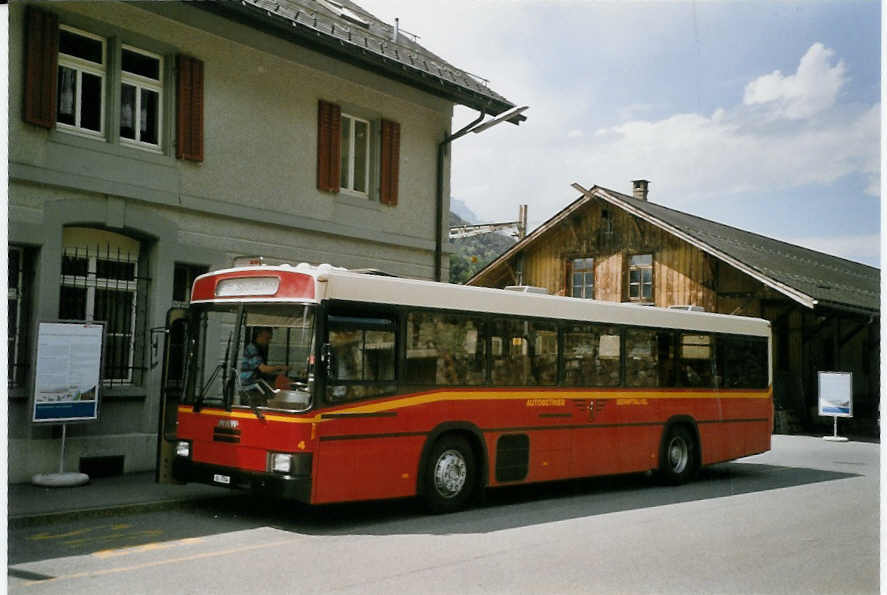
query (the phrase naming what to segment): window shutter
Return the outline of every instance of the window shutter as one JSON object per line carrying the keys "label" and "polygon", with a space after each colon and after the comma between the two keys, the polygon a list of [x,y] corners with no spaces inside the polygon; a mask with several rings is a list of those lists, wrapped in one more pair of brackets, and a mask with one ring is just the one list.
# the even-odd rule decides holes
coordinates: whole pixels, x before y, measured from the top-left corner
{"label": "window shutter", "polygon": [[204,95],[203,91],[204,83],[204,63],[198,59],[178,54],[177,61],[178,80],[177,85],[177,137],[176,158],[194,161],[203,161],[204,157],[203,128]]}
{"label": "window shutter", "polygon": [[381,120],[381,146],[380,203],[396,207],[398,200],[399,155],[400,133],[400,124],[392,121]]}
{"label": "window shutter", "polygon": [[56,122],[57,100],[58,30],[58,18],[55,14],[39,10],[29,6],[27,11],[25,94],[23,120],[45,128],[53,128]]}
{"label": "window shutter", "polygon": [[322,191],[333,192],[339,192],[340,188],[341,124],[341,107],[335,104],[320,100],[318,107],[317,154],[317,188]]}

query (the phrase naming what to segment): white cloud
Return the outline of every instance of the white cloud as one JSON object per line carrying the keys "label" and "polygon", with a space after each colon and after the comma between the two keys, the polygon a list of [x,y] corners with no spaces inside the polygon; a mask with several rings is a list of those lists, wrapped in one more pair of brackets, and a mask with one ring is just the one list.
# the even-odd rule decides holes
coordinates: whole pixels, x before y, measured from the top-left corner
{"label": "white cloud", "polygon": [[739,108],[726,113],[719,110],[711,118],[696,114],[681,114],[657,121],[634,121],[599,131],[595,136],[596,143],[589,147],[588,165],[606,163],[607,181],[614,180],[618,189],[633,177],[642,176],[657,182],[661,191],[677,201],[690,201],[695,196],[788,188],[812,184],[827,184],[854,173],[866,173],[873,181],[879,176],[878,155],[880,108],[876,105],[866,110],[848,110],[802,126],[766,127],[766,117]]}
{"label": "white cloud", "polygon": [[801,59],[796,74],[785,76],[778,70],[753,80],[746,86],[743,101],[745,105],[767,104],[777,115],[791,119],[809,118],[833,106],[845,79],[846,67],[841,60],[834,65],[830,64],[836,52],[817,42],[812,45]]}
{"label": "white cloud", "polygon": [[[646,3],[576,3],[571,11],[560,10],[566,2],[514,2],[506,0],[452,0],[448,3],[407,0],[357,0],[363,7],[390,21],[399,15],[401,28],[421,34],[419,42],[457,66],[491,79],[490,86],[508,98],[532,106],[521,126],[503,125],[455,141],[452,146],[452,194],[466,202],[482,222],[514,220],[520,203],[529,204],[529,221],[544,221],[578,197],[570,183],[598,184],[631,194],[630,179],[652,179],[651,200],[690,212],[719,210],[714,205],[745,198],[744,192],[771,195],[802,186],[831,184],[848,176],[862,177],[867,192],[876,197],[880,191],[880,103],[860,104],[852,95],[868,82],[872,65],[859,63],[812,38],[794,57],[793,67],[762,61],[768,55],[778,56],[788,44],[768,40],[763,34],[779,28],[750,31],[749,37],[769,51],[731,50],[730,69],[716,69],[705,60],[722,58],[723,47],[706,39],[706,18],[699,20],[698,38],[675,56],[688,74],[662,81],[659,72],[646,68],[647,54],[681,48],[681,32],[694,36],[692,10],[670,12],[671,19],[659,20]],[[545,53],[527,43],[527,27],[549,31],[558,60],[537,59]],[[669,87],[690,87],[698,78],[697,105],[707,105],[706,97],[719,97],[712,107],[685,114],[670,106],[687,103],[688,90],[672,91]],[[580,20],[604,23],[587,36],[570,37],[568,24]],[[475,119],[476,111],[456,106],[453,130]],[[630,77],[650,78],[649,93],[631,92]],[[786,224],[794,236],[814,235],[800,219]],[[649,24],[642,36],[626,35],[625,24]],[[605,74],[590,75],[590,62],[609,65]],[[716,71],[728,77],[718,81],[705,75]],[[829,37],[852,44],[845,34]],[[693,60],[696,47],[704,53]]]}
{"label": "white cloud", "polygon": [[[847,79],[843,63],[835,60],[834,52],[816,42],[805,52],[794,75],[766,75],[753,79],[751,103],[738,96],[735,105],[717,108],[712,114],[680,113],[656,120],[637,119],[587,132],[566,142],[582,117],[584,106],[550,102],[541,93],[528,120],[517,129],[508,125],[494,128],[467,143],[454,148],[453,193],[467,201],[483,220],[506,220],[520,202],[530,203],[530,219],[546,219],[577,197],[569,185],[576,180],[586,186],[597,184],[630,193],[630,179],[645,178],[652,181],[651,200],[693,212],[693,202],[730,200],[745,192],[774,192],[809,185],[828,185],[850,175],[864,175],[868,194],[879,195],[880,164],[879,159],[880,104],[868,105],[836,101]],[[482,181],[489,182],[492,193],[471,192]],[[810,80],[813,72],[824,81],[821,89]],[[771,78],[771,89],[757,82]],[[815,112],[816,116],[794,117]]]}

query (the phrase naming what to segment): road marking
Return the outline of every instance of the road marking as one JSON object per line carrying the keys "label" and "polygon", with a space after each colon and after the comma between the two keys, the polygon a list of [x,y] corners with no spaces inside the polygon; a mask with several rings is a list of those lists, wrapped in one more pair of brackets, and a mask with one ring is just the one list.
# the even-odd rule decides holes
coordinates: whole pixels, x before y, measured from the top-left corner
{"label": "road marking", "polygon": [[129,524],[113,524],[111,525],[103,525],[75,530],[57,534],[53,534],[46,532],[42,532],[28,537],[29,540],[36,541],[55,539],[63,539],[80,535],[102,529],[109,528],[113,531],[119,531],[133,527]]}
{"label": "road marking", "polygon": [[37,580],[24,583],[24,586],[41,585],[49,583],[80,578],[101,576],[127,572],[165,565],[187,562],[255,550],[297,543],[302,538],[293,538],[285,540],[239,547],[181,557],[155,561],[123,567],[83,572],[59,576],[42,580]]}
{"label": "road marking", "polygon": [[148,551],[153,551],[163,549],[167,549],[204,542],[204,538],[187,538],[175,541],[165,542],[155,542],[146,544],[115,549],[104,550],[92,553],[92,556],[102,559],[121,556]]}
{"label": "road marking", "polygon": [[163,530],[155,529],[149,529],[130,533],[116,534],[81,538],[68,540],[63,542],[65,545],[74,546],[90,543],[106,542],[108,541],[130,539],[145,537],[156,537],[163,534]]}

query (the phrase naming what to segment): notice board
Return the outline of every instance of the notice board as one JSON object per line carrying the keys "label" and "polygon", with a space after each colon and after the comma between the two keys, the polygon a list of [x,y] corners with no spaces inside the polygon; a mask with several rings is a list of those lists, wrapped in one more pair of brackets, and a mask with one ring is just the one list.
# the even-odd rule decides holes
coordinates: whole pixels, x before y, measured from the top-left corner
{"label": "notice board", "polygon": [[32,421],[39,423],[65,423],[75,421],[92,421],[98,419],[101,381],[101,368],[104,338],[104,327],[102,323],[80,322],[40,322],[38,328],[36,370],[35,374]]}
{"label": "notice board", "polygon": [[819,416],[852,417],[852,374],[847,372],[833,372],[819,371],[818,375],[819,387]]}

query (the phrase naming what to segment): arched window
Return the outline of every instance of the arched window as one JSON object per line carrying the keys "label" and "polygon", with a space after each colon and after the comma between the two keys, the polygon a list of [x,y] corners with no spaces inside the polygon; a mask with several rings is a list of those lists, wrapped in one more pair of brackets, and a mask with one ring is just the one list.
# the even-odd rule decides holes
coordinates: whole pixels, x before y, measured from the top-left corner
{"label": "arched window", "polygon": [[59,318],[63,320],[101,321],[105,323],[105,346],[102,378],[107,383],[133,383],[136,366],[137,309],[146,287],[144,275],[140,275],[140,242],[127,236],[103,230],[78,227],[65,227],[63,234],[64,249],[60,293]]}

